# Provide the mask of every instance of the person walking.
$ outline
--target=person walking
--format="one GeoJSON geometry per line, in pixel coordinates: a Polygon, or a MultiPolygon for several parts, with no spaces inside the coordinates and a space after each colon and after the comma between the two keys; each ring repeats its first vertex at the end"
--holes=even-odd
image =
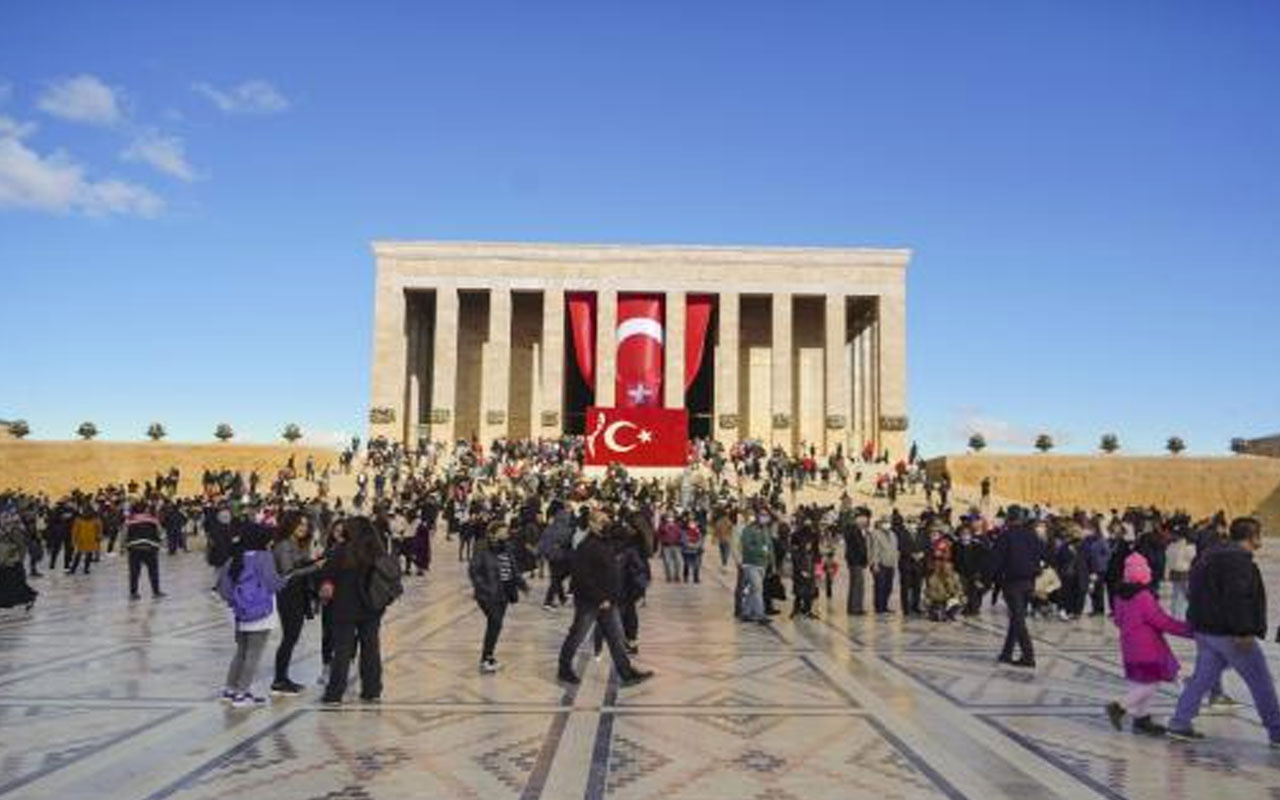
{"type": "Polygon", "coordinates": [[[664,514],[662,522],[657,531],[666,582],[680,582],[680,575],[683,529],[669,508],[664,514]]]}
{"type": "Polygon", "coordinates": [[[24,563],[28,548],[28,535],[24,524],[17,510],[10,502],[0,509],[0,608],[10,608],[22,606],[28,611],[33,608],[39,593],[27,584],[24,563]]]}
{"type": "Polygon", "coordinates": [[[1036,665],[1033,645],[1026,623],[1027,608],[1044,555],[1044,542],[1027,524],[1026,512],[1021,506],[1012,505],[1007,509],[1005,527],[996,540],[992,554],[993,570],[1002,591],[1009,614],[1007,633],[998,661],[1012,666],[1034,669],[1036,665]],[[1015,661],[1013,654],[1015,643],[1022,653],[1015,661]]]}
{"type": "Polygon", "coordinates": [[[358,642],[361,698],[366,703],[379,703],[382,691],[382,669],[380,649],[380,628],[383,610],[375,608],[368,595],[368,588],[376,561],[386,553],[379,534],[368,517],[358,516],[342,521],[344,537],[320,573],[321,582],[320,595],[329,604],[332,622],[333,649],[328,684],[321,702],[331,705],[341,704],[347,688],[349,670],[358,642]]]}
{"type": "Polygon", "coordinates": [[[1163,736],[1166,729],[1150,719],[1150,704],[1156,694],[1160,683],[1176,680],[1180,665],[1164,639],[1165,633],[1190,638],[1190,629],[1187,624],[1168,615],[1161,609],[1151,584],[1151,569],[1144,556],[1135,552],[1126,559],[1122,582],[1118,590],[1114,621],[1120,633],[1120,646],[1129,690],[1122,698],[1107,705],[1106,712],[1115,730],[1121,730],[1126,714],[1133,717],[1132,729],[1135,734],[1163,736]]]}
{"type": "Polygon", "coordinates": [[[773,560],[773,543],[770,529],[770,516],[766,510],[759,510],[756,515],[755,519],[744,527],[740,536],[741,566],[745,585],[744,589],[743,620],[763,624],[771,622],[765,611],[764,584],[767,570],[773,560]]]}
{"type": "Polygon", "coordinates": [[[700,583],[700,571],[705,545],[705,538],[702,529],[697,520],[686,513],[681,516],[680,525],[681,531],[680,546],[683,565],[683,582],[700,583]]]}
{"type": "Polygon", "coordinates": [[[73,553],[71,562],[65,573],[74,575],[82,562],[84,566],[84,574],[89,576],[92,563],[100,551],[103,528],[102,520],[89,503],[84,502],[71,526],[71,546],[73,553]]]}
{"type": "Polygon", "coordinates": [[[482,540],[477,543],[468,569],[475,599],[486,619],[479,669],[481,673],[490,674],[497,672],[500,666],[493,655],[502,630],[507,606],[518,601],[520,592],[527,592],[530,588],[517,568],[509,547],[509,528],[505,522],[493,522],[482,540]]]}
{"type": "Polygon", "coordinates": [[[569,574],[572,551],[573,523],[570,510],[557,500],[552,502],[550,512],[551,519],[544,529],[539,539],[538,553],[546,562],[549,572],[549,580],[542,607],[549,611],[567,603],[567,594],[563,585],[569,574]]]}
{"type": "Polygon", "coordinates": [[[128,554],[129,586],[131,600],[139,600],[138,584],[141,572],[144,567],[147,571],[153,598],[161,598],[167,596],[160,589],[158,569],[158,553],[162,545],[161,527],[146,503],[140,503],[135,507],[131,508],[125,526],[124,546],[128,554]]]}
{"type": "Polygon", "coordinates": [[[575,616],[559,653],[558,680],[571,685],[579,684],[580,679],[574,671],[572,661],[579,647],[594,625],[601,625],[618,676],[624,686],[636,685],[652,677],[653,671],[635,669],[627,654],[617,607],[622,590],[620,570],[613,548],[604,538],[606,520],[602,511],[591,511],[586,536],[574,551],[571,562],[571,585],[573,589],[575,616]]]}
{"type": "Polygon", "coordinates": [[[270,550],[272,537],[270,529],[254,523],[246,528],[235,548],[235,553],[219,574],[218,593],[232,610],[236,651],[229,666],[222,698],[236,708],[257,707],[265,704],[268,698],[252,693],[252,685],[258,665],[271,632],[277,625],[276,593],[286,586],[288,579],[278,574],[270,550]]]}
{"type": "Polygon", "coordinates": [[[1267,627],[1265,586],[1253,555],[1262,547],[1262,530],[1257,518],[1243,517],[1232,521],[1229,530],[1229,541],[1204,553],[1190,573],[1188,620],[1198,647],[1194,672],[1184,688],[1168,727],[1168,737],[1180,741],[1197,741],[1206,737],[1191,726],[1202,701],[1229,666],[1245,681],[1273,748],[1280,748],[1280,704],[1266,658],[1257,640],[1265,635],[1267,627]]]}

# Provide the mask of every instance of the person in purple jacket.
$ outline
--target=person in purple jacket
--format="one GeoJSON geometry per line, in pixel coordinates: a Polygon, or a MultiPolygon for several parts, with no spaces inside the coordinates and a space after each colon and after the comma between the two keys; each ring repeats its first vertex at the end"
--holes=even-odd
{"type": "Polygon", "coordinates": [[[237,648],[229,666],[222,699],[238,709],[266,705],[267,697],[253,694],[251,688],[257,669],[271,632],[277,625],[275,602],[276,593],[288,584],[288,578],[277,573],[273,556],[270,550],[273,538],[271,529],[259,524],[251,524],[245,528],[230,559],[220,573],[217,586],[219,594],[231,608],[237,648]]]}

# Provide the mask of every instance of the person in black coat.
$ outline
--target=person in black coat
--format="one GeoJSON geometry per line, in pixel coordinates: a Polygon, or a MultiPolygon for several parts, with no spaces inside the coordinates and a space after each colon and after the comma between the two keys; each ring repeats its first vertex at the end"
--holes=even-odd
{"type": "Polygon", "coordinates": [[[493,656],[502,629],[507,606],[518,601],[519,593],[528,591],[529,587],[519,570],[516,560],[511,552],[508,525],[496,521],[490,527],[484,539],[476,543],[469,569],[475,599],[487,619],[479,668],[482,673],[494,673],[500,667],[493,656]]]}
{"type": "Polygon", "coordinates": [[[992,579],[992,553],[993,545],[991,539],[975,521],[967,521],[961,529],[959,538],[954,550],[954,560],[957,572],[960,576],[965,589],[966,603],[963,613],[967,617],[980,613],[982,600],[991,585],[992,579]]]}
{"type": "Polygon", "coordinates": [[[848,594],[846,610],[849,615],[860,616],[865,613],[864,606],[866,571],[869,564],[867,544],[867,536],[870,524],[870,510],[863,506],[858,506],[849,516],[841,515],[841,525],[845,548],[845,557],[849,579],[848,594]]]}
{"type": "Polygon", "coordinates": [[[601,626],[616,670],[623,685],[634,685],[652,677],[653,672],[637,670],[631,663],[624,642],[618,605],[622,595],[621,571],[612,544],[604,538],[608,520],[602,512],[594,510],[588,518],[587,534],[574,551],[570,565],[575,612],[573,622],[559,653],[558,680],[573,685],[581,682],[572,665],[574,655],[594,624],[601,626]]]}
{"type": "Polygon", "coordinates": [[[333,651],[328,683],[322,702],[326,704],[340,704],[347,687],[349,669],[358,643],[361,687],[361,699],[367,702],[379,702],[382,689],[382,668],[380,654],[380,628],[382,612],[370,604],[366,589],[375,561],[386,552],[379,534],[368,517],[354,517],[342,521],[344,539],[326,559],[325,569],[319,575],[321,599],[327,604],[332,622],[333,651]]]}
{"type": "Polygon", "coordinates": [[[1006,525],[994,544],[992,555],[993,572],[1001,587],[1009,613],[1009,622],[1005,640],[998,662],[1028,668],[1035,668],[1034,648],[1026,624],[1027,609],[1044,556],[1044,543],[1028,524],[1026,513],[1020,506],[1009,506],[1006,515],[1006,525]],[[1015,660],[1013,654],[1015,643],[1021,651],[1021,657],[1015,660]]]}

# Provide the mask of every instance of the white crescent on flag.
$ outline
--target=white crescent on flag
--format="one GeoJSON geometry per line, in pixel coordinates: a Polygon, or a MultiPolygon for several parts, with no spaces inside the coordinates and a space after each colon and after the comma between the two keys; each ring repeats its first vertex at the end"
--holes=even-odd
{"type": "Polygon", "coordinates": [[[629,452],[637,446],[634,442],[627,446],[620,445],[615,437],[621,431],[629,428],[634,429],[638,427],[636,424],[627,420],[617,420],[608,426],[604,432],[604,442],[606,447],[613,452],[624,453],[629,452]]]}
{"type": "Polygon", "coordinates": [[[645,336],[651,338],[659,344],[663,343],[663,327],[657,320],[646,317],[632,317],[621,322],[618,326],[616,332],[616,342],[619,347],[628,338],[632,336],[645,336]]]}

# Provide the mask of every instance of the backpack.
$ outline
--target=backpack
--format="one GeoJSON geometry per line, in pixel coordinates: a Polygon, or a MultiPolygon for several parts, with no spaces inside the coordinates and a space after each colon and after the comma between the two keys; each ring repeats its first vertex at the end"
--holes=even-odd
{"type": "Polygon", "coordinates": [[[274,609],[274,594],[266,590],[261,581],[246,568],[242,568],[240,576],[231,589],[231,606],[237,622],[256,622],[270,615],[274,609]]]}
{"type": "Polygon", "coordinates": [[[370,607],[379,612],[385,609],[404,593],[399,559],[385,553],[378,556],[371,569],[366,588],[366,599],[370,607]]]}

